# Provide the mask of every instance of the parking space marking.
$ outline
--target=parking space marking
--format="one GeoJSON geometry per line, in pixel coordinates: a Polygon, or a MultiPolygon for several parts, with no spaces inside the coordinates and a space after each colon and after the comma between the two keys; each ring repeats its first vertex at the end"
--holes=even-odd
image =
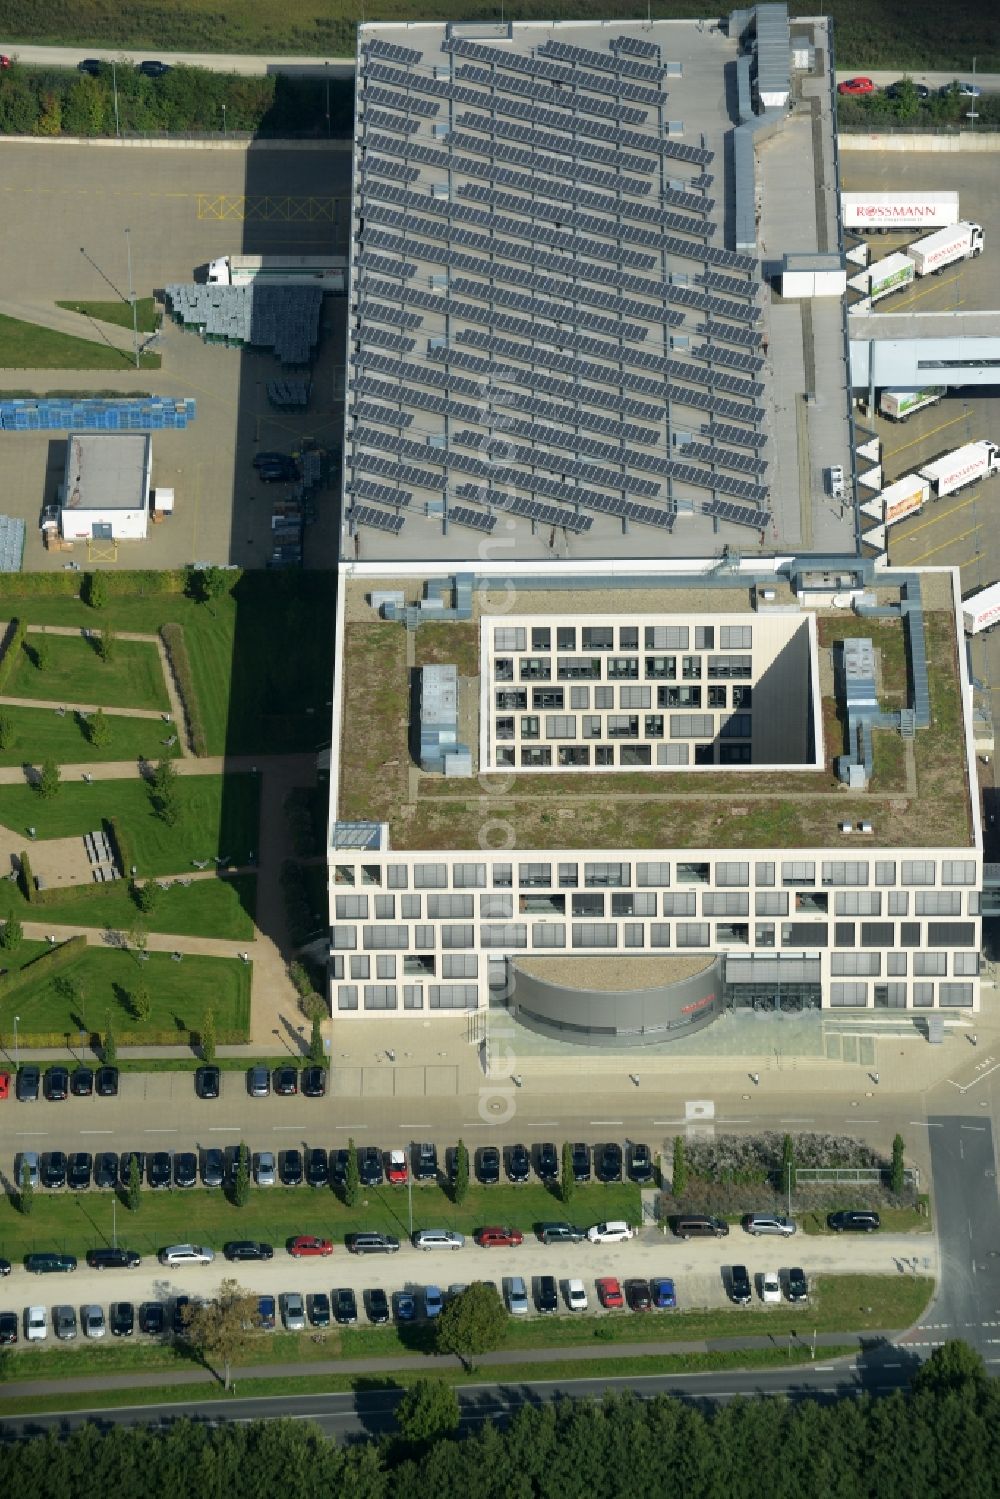
{"type": "Polygon", "coordinates": [[[143,1133],[166,1134],[175,1134],[180,1132],[177,1128],[146,1128],[143,1133]]]}
{"type": "Polygon", "coordinates": [[[602,1119],[593,1119],[589,1121],[589,1125],[599,1125],[612,1126],[610,1125],[622,1126],[624,1122],[623,1120],[602,1119]]]}

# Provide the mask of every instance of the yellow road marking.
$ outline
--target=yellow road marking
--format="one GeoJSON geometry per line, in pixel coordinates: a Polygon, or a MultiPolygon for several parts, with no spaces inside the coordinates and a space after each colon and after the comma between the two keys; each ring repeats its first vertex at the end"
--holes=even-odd
{"type": "Polygon", "coordinates": [[[925,561],[939,552],[949,547],[954,547],[969,537],[977,533],[978,527],[973,527],[953,538],[949,539],[935,547],[915,557],[907,559],[907,565],[913,565],[925,561]]]}
{"type": "Polygon", "coordinates": [[[979,496],[978,488],[965,500],[960,502],[946,510],[935,515],[915,526],[905,534],[905,539],[911,538],[924,529],[937,524],[952,517],[969,505],[975,504],[979,496]]]}
{"type": "Polygon", "coordinates": [[[962,413],[917,436],[913,437],[910,441],[890,450],[885,449],[883,458],[890,458],[912,446],[918,445],[954,424],[966,419],[967,412],[962,413]]]}

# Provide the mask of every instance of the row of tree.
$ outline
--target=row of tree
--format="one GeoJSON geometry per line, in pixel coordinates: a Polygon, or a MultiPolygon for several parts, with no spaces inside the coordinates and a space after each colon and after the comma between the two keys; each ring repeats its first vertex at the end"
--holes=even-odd
{"type": "Polygon", "coordinates": [[[922,100],[912,80],[903,78],[891,97],[882,89],[866,95],[838,97],[838,123],[842,129],[903,128],[947,129],[951,127],[971,128],[974,123],[994,129],[1000,124],[1000,94],[983,94],[975,100],[960,94],[955,84],[944,94],[933,88],[928,98],[922,100]],[[969,112],[974,109],[976,122],[968,120],[969,112]]]}
{"type": "Polygon", "coordinates": [[[226,1493],[232,1499],[308,1494],[346,1499],[469,1499],[592,1499],[592,1495],[711,1499],[777,1494],[798,1499],[992,1499],[1000,1486],[1000,1392],[978,1356],[964,1344],[951,1342],[915,1372],[910,1392],[821,1403],[813,1398],[735,1400],[717,1409],[661,1395],[643,1402],[630,1395],[522,1406],[504,1429],[475,1419],[471,1436],[457,1437],[461,1406],[450,1388],[425,1380],[404,1393],[396,1407],[396,1434],[343,1447],[326,1440],[317,1425],[296,1421],[211,1424],[185,1421],[155,1427],[86,1425],[66,1435],[52,1433],[5,1444],[5,1458],[19,1488],[43,1499],[89,1499],[93,1494],[114,1493],[118,1499],[175,1499],[179,1495],[226,1493]]]}

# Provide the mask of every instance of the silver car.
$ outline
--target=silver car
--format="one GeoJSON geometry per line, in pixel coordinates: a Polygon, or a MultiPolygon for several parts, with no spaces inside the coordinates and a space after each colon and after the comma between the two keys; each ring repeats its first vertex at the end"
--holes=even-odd
{"type": "Polygon", "coordinates": [[[68,1341],[75,1339],[77,1335],[77,1318],[75,1308],[69,1305],[58,1305],[53,1307],[52,1312],[53,1329],[57,1339],[68,1341]]]}
{"type": "Polygon", "coordinates": [[[98,1305],[86,1305],[81,1308],[81,1323],[85,1337],[90,1338],[103,1338],[106,1333],[106,1324],[105,1315],[102,1307],[98,1305]]]}
{"type": "Polygon", "coordinates": [[[258,1186],[274,1186],[276,1179],[276,1168],[275,1155],[267,1150],[254,1154],[254,1176],[258,1186]]]}
{"type": "Polygon", "coordinates": [[[285,1293],[282,1299],[282,1308],[284,1324],[288,1331],[304,1331],[306,1324],[305,1308],[302,1295],[298,1292],[293,1293],[285,1293]]]}
{"type": "Polygon", "coordinates": [[[792,1236],[796,1231],[796,1225],[793,1220],[785,1216],[771,1213],[749,1213],[742,1218],[742,1226],[745,1232],[752,1235],[792,1236]]]}

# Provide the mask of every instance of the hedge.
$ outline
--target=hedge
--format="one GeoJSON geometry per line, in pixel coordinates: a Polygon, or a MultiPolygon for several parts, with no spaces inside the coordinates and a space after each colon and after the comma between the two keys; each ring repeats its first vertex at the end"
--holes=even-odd
{"type": "Polygon", "coordinates": [[[18,663],[27,632],[27,622],[15,617],[11,620],[6,642],[0,662],[0,693],[4,690],[9,679],[18,663]]]}
{"type": "Polygon", "coordinates": [[[6,998],[25,989],[46,981],[76,960],[87,947],[87,936],[77,935],[41,954],[18,971],[0,975],[0,995],[6,998]]]}
{"type": "Polygon", "coordinates": [[[184,635],[183,627],[175,623],[166,623],[161,626],[159,632],[165,648],[170,666],[185,715],[187,738],[193,754],[199,758],[206,757],[208,753],[207,741],[184,635]]]}
{"type": "Polygon", "coordinates": [[[111,816],[107,821],[113,844],[117,851],[123,876],[128,878],[135,862],[132,847],[122,825],[116,816],[111,816]]]}
{"type": "MultiPolygon", "coordinates": [[[[108,570],[102,573],[109,598],[137,596],[184,594],[188,581],[188,573],[185,569],[162,570],[146,569],[118,573],[108,570]]],[[[29,573],[0,573],[0,598],[51,597],[80,597],[83,577],[80,573],[48,572],[29,573]]]]}
{"type": "Polygon", "coordinates": [[[35,902],[38,898],[39,893],[36,888],[28,853],[25,849],[20,856],[19,880],[24,897],[30,903],[35,902]]]}

